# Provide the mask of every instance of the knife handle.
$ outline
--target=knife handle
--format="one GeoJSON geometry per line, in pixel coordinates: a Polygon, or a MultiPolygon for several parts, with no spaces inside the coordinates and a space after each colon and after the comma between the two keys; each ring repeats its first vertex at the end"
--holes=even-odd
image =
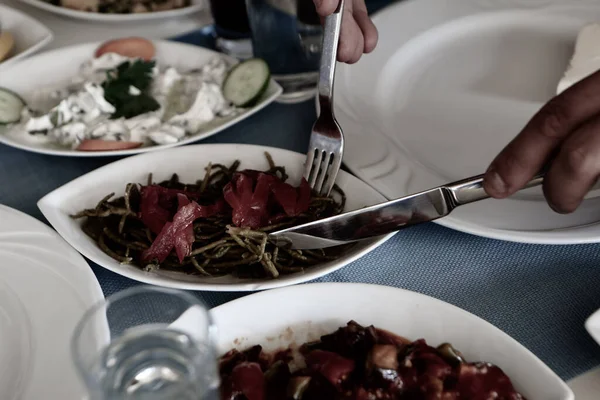
{"type": "MultiPolygon", "coordinates": [[[[451,196],[455,206],[458,206],[485,199],[490,197],[485,191],[483,187],[483,179],[484,175],[479,175],[449,184],[444,187],[450,191],[451,196]]],[[[541,185],[544,178],[544,173],[542,172],[533,177],[521,190],[541,185]]]]}

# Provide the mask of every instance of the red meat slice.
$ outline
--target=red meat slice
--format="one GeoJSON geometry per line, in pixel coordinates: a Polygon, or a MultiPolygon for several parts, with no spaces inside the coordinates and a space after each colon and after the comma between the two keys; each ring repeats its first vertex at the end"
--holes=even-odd
{"type": "Polygon", "coordinates": [[[311,194],[311,189],[307,181],[303,177],[300,186],[296,188],[286,183],[281,182],[273,187],[272,191],[275,199],[282,207],[287,216],[297,216],[308,210],[310,204],[311,194]]]}
{"type": "Polygon", "coordinates": [[[279,219],[282,215],[277,215],[277,208],[273,204],[279,204],[287,216],[296,216],[308,210],[311,196],[311,190],[307,182],[303,179],[300,186],[296,188],[282,181],[276,176],[255,171],[248,170],[234,174],[232,181],[226,185],[223,191],[224,197],[227,202],[233,209],[232,220],[235,226],[257,229],[279,219]]]}
{"type": "Polygon", "coordinates": [[[223,190],[224,199],[232,207],[232,221],[236,226],[257,229],[268,224],[270,215],[269,204],[271,188],[279,179],[272,175],[262,173],[258,173],[256,179],[252,179],[254,174],[245,171],[234,174],[232,181],[225,186],[223,190]]]}
{"type": "Polygon", "coordinates": [[[162,263],[168,256],[173,248],[175,247],[179,261],[183,262],[184,258],[189,255],[194,241],[193,223],[197,218],[208,217],[220,213],[225,209],[225,205],[223,201],[219,201],[213,205],[207,206],[198,205],[195,201],[190,201],[184,194],[178,194],[178,210],[174,216],[172,222],[166,222],[149,249],[142,253],[142,261],[147,262],[155,259],[162,263]]]}

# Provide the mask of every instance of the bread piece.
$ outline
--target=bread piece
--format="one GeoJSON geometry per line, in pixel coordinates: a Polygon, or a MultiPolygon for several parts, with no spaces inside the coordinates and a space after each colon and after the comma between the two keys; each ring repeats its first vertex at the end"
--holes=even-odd
{"type": "Polygon", "coordinates": [[[14,39],[11,33],[7,31],[0,32],[0,63],[9,57],[14,47],[14,39]]]}

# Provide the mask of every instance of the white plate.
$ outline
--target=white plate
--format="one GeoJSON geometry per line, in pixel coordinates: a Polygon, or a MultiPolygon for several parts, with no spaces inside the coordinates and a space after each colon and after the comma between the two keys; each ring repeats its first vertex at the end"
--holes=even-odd
{"type": "MultiPolygon", "coordinates": [[[[254,291],[290,285],[318,278],[341,268],[382,244],[390,235],[358,244],[341,258],[309,268],[303,272],[282,276],[277,279],[241,279],[230,276],[208,278],[167,271],[145,272],[135,266],[121,264],[104,253],[95,242],[81,231],[81,220],[74,220],[69,216],[86,208],[94,207],[106,194],[114,192],[119,196],[123,194],[126,184],[132,182],[143,183],[147,181],[148,174],[152,172],[154,181],[166,180],[174,173],[178,174],[182,182],[195,182],[202,177],[204,169],[209,162],[227,164],[239,159],[242,169],[264,170],[268,168],[263,152],[268,151],[278,165],[284,165],[291,182],[298,182],[302,175],[304,155],[280,149],[258,146],[235,144],[212,144],[189,146],[136,156],[115,162],[80,177],[45,196],[37,203],[40,210],[62,237],[87,258],[112,271],[138,281],[168,287],[193,290],[228,291],[254,291]]],[[[364,183],[350,174],[340,171],[336,182],[347,194],[346,210],[352,210],[384,201],[384,197],[364,183]]]]}
{"type": "Polygon", "coordinates": [[[600,310],[598,310],[587,319],[585,323],[585,327],[588,332],[596,342],[600,345],[600,310]]]}
{"type": "MultiPolygon", "coordinates": [[[[516,134],[539,107],[554,95],[557,84],[569,60],[579,28],[587,22],[600,19],[600,7],[597,2],[578,0],[561,8],[559,0],[519,1],[490,1],[460,0],[445,2],[421,0],[403,2],[384,10],[373,18],[380,32],[379,48],[355,66],[340,66],[336,89],[336,113],[347,137],[345,161],[354,173],[391,199],[485,172],[488,164],[502,147],[516,134]],[[530,10],[505,10],[512,7],[526,8],[530,10]]],[[[557,244],[599,242],[600,198],[587,199],[577,212],[571,215],[557,215],[546,206],[539,188],[520,193],[511,199],[499,201],[491,199],[459,208],[437,223],[465,232],[493,238],[523,242],[557,244]]]]}
{"type": "Polygon", "coordinates": [[[243,349],[259,343],[269,351],[318,339],[321,335],[329,333],[353,319],[361,325],[373,325],[413,340],[424,338],[433,346],[449,341],[470,360],[488,361],[498,365],[512,380],[516,388],[529,399],[560,400],[569,400],[574,398],[571,391],[564,382],[534,355],[524,347],[494,326],[459,308],[427,296],[404,290],[382,286],[359,284],[336,284],[329,283],[303,285],[250,295],[215,308],[211,311],[219,333],[219,349],[222,354],[232,348],[243,349]]]}
{"type": "MultiPolygon", "coordinates": [[[[81,64],[92,57],[96,48],[102,43],[89,43],[82,45],[74,46],[50,51],[25,60],[2,72],[0,76],[0,87],[5,87],[17,93],[27,101],[35,89],[65,85],[78,73],[81,64]],[[70,60],[66,64],[63,60],[70,60]]],[[[24,135],[8,132],[0,126],[0,143],[26,150],[43,154],[82,157],[119,156],[148,152],[191,143],[211,136],[249,117],[275,100],[281,94],[282,89],[275,81],[271,80],[269,87],[258,103],[235,117],[212,122],[195,135],[189,136],[177,143],[166,145],[158,145],[127,150],[89,152],[72,150],[53,144],[32,143],[24,135]]],[[[195,68],[204,64],[216,56],[225,57],[221,54],[198,46],[168,41],[155,40],[156,58],[159,65],[171,65],[185,70],[195,68]]]]}
{"type": "Polygon", "coordinates": [[[103,299],[103,293],[93,273],[83,258],[66,243],[51,229],[41,222],[13,209],[0,205],[0,332],[0,391],[3,400],[82,399],[86,391],[75,370],[70,357],[70,340],[73,329],[86,310],[103,299]]]}
{"type": "Polygon", "coordinates": [[[576,400],[597,400],[600,392],[600,368],[597,368],[590,371],[570,380],[568,384],[574,393],[576,400]]]}
{"type": "Polygon", "coordinates": [[[19,0],[32,6],[58,15],[65,16],[70,18],[107,23],[122,23],[127,22],[131,23],[145,21],[176,18],[198,12],[206,6],[206,0],[192,0],[192,4],[187,7],[173,10],[143,13],[125,14],[105,14],[93,12],[86,12],[53,5],[41,0],[19,0]]]}
{"type": "Polygon", "coordinates": [[[1,4],[0,5],[0,29],[10,32],[13,36],[15,41],[15,46],[10,57],[0,62],[0,71],[4,69],[18,60],[28,56],[41,49],[53,40],[53,34],[49,29],[37,20],[19,11],[1,4]]]}

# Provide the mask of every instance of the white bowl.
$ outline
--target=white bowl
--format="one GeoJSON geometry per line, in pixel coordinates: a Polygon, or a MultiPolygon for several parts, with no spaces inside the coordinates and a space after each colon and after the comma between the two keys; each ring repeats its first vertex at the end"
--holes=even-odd
{"type": "Polygon", "coordinates": [[[574,395],[567,385],[537,357],[523,346],[493,325],[461,309],[436,299],[410,291],[382,286],[359,284],[337,284],[328,283],[302,285],[250,295],[215,308],[211,311],[218,329],[218,348],[221,354],[233,348],[243,349],[256,344],[261,344],[267,352],[317,339],[322,335],[332,332],[352,319],[364,326],[371,324],[412,340],[423,338],[433,346],[449,341],[470,361],[486,361],[498,365],[511,379],[516,389],[530,400],[574,400],[574,395]]]}
{"type": "MultiPolygon", "coordinates": [[[[81,64],[93,57],[95,51],[101,43],[97,42],[67,47],[45,52],[23,61],[11,68],[7,68],[0,76],[0,85],[17,93],[26,101],[30,101],[33,93],[43,87],[57,87],[67,86],[72,78],[79,72],[81,64]]],[[[44,154],[79,157],[121,156],[149,152],[190,143],[209,137],[251,116],[275,100],[282,92],[282,87],[272,80],[256,105],[245,110],[235,117],[209,123],[196,134],[187,136],[177,143],[165,145],[156,145],[126,150],[86,152],[67,148],[51,143],[40,143],[29,140],[25,132],[18,130],[7,130],[0,126],[0,143],[25,150],[44,154]]],[[[197,46],[170,41],[154,40],[157,64],[161,66],[171,65],[186,71],[203,65],[215,57],[227,57],[220,53],[197,46]]]]}
{"type": "Polygon", "coordinates": [[[1,70],[21,59],[28,56],[41,49],[53,40],[53,34],[49,29],[37,20],[21,12],[7,6],[0,4],[0,29],[10,32],[13,36],[15,41],[15,46],[10,57],[0,62],[0,70],[1,70]]]}
{"type": "Polygon", "coordinates": [[[22,2],[54,14],[75,19],[108,23],[138,22],[156,20],[162,20],[181,17],[198,12],[205,8],[207,5],[205,0],[192,0],[192,4],[188,7],[171,10],[143,13],[121,14],[106,14],[94,12],[87,12],[54,5],[41,0],[21,0],[22,2]]]}
{"type": "MultiPolygon", "coordinates": [[[[135,266],[121,264],[103,252],[94,241],[81,231],[81,220],[74,220],[69,216],[84,209],[93,207],[106,195],[113,192],[118,196],[123,194],[127,183],[143,183],[147,181],[148,174],[152,172],[154,181],[166,180],[174,173],[178,174],[182,182],[195,182],[203,176],[204,169],[209,162],[227,164],[240,160],[242,169],[266,170],[268,165],[263,152],[268,151],[278,165],[285,166],[291,182],[298,182],[302,175],[304,155],[285,150],[260,146],[233,144],[212,144],[181,147],[160,152],[149,153],[121,160],[102,167],[70,182],[47,195],[38,202],[38,206],[47,219],[63,238],[82,254],[94,262],[114,272],[138,281],[168,287],[192,290],[227,291],[254,291],[290,285],[314,279],[341,268],[382,244],[391,235],[362,242],[355,246],[339,259],[308,268],[304,272],[281,276],[276,279],[242,279],[231,276],[209,278],[168,271],[146,272],[135,266]]],[[[384,201],[384,197],[366,184],[341,170],[336,183],[347,193],[346,210],[352,210],[384,201]]]]}

